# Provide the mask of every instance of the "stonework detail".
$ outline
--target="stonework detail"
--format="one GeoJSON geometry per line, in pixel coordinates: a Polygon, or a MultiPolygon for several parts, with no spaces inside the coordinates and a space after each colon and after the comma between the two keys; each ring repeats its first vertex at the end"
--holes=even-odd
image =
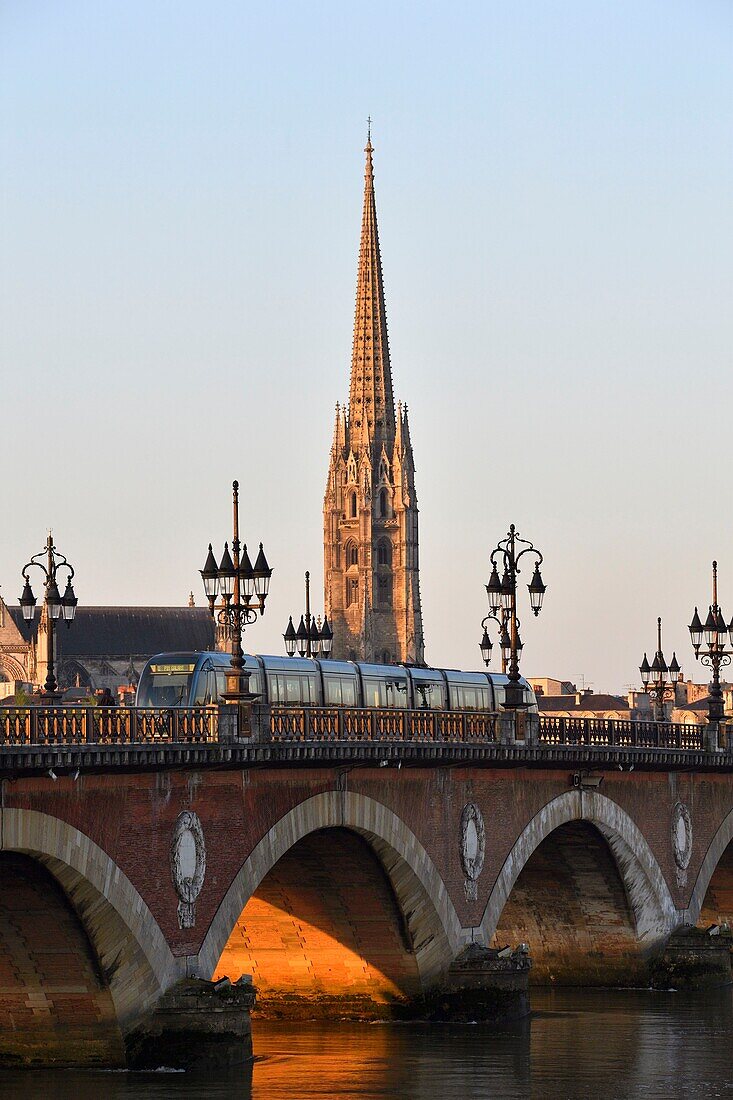
{"type": "Polygon", "coordinates": [[[464,806],[461,817],[460,826],[460,851],[461,861],[465,876],[464,888],[467,901],[476,901],[478,896],[477,881],[483,868],[485,855],[485,828],[482,814],[479,808],[473,803],[469,803],[464,806]]]}
{"type": "Polygon", "coordinates": [[[324,504],[324,569],[325,609],[334,631],[333,652],[335,658],[385,662],[424,662],[424,646],[419,581],[418,538],[418,513],[407,406],[394,402],[373,179],[372,147],[369,141],[366,148],[366,167],[349,400],[348,406],[338,406],[324,504]]]}
{"type": "Polygon", "coordinates": [[[174,831],[170,854],[171,875],[176,892],[179,898],[178,911],[179,928],[191,928],[195,926],[195,903],[203,884],[206,868],[206,851],[203,831],[200,820],[194,812],[185,811],[178,815],[174,831]]]}
{"type": "Polygon", "coordinates": [[[692,826],[690,813],[686,805],[678,801],[673,808],[671,822],[671,834],[672,846],[676,868],[677,885],[681,888],[687,884],[687,869],[690,862],[692,851],[692,826]]]}

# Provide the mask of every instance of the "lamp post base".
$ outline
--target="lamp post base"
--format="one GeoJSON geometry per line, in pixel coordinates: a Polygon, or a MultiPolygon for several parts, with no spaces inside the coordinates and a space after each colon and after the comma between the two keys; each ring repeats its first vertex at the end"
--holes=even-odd
{"type": "Polygon", "coordinates": [[[39,695],[39,699],[40,705],[52,707],[57,707],[61,705],[64,693],[60,691],[50,691],[43,689],[39,695]]]}
{"type": "Polygon", "coordinates": [[[527,704],[525,699],[523,686],[518,682],[510,680],[505,687],[505,700],[503,705],[505,710],[513,710],[526,709],[527,704]]]}

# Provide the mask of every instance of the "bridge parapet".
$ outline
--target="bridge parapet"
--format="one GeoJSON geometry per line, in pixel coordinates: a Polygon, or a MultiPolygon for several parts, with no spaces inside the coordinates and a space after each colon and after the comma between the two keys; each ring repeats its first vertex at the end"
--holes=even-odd
{"type": "Polygon", "coordinates": [[[634,748],[654,749],[715,750],[718,744],[711,746],[706,727],[697,724],[572,717],[541,716],[539,720],[539,744],[544,745],[634,748]]]}
{"type": "MultiPolygon", "coordinates": [[[[510,753],[513,760],[529,754],[535,763],[557,762],[559,751],[584,761],[642,754],[646,763],[670,754],[694,754],[697,761],[720,767],[731,755],[717,726],[548,716],[508,711],[500,713],[362,708],[288,707],[257,703],[253,705],[164,708],[41,706],[0,708],[0,759],[18,758],[22,750],[64,751],[77,749],[120,756],[112,763],[156,763],[156,753],[176,751],[182,763],[219,763],[266,751],[270,760],[291,758],[296,750],[299,760],[309,749],[353,755],[360,746],[365,753],[382,745],[396,751],[409,746],[413,755],[467,752],[493,758],[510,753]]],[[[49,766],[45,758],[31,765],[30,758],[26,766],[49,766]]]]}

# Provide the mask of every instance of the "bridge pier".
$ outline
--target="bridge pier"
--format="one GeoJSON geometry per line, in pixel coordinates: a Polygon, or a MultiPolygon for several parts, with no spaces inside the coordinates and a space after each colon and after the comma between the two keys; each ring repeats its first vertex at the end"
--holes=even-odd
{"type": "Polygon", "coordinates": [[[713,988],[731,984],[731,950],[733,938],[727,927],[714,926],[709,930],[683,925],[672,931],[662,954],[650,966],[650,983],[653,989],[691,991],[713,988]]]}
{"type": "Polygon", "coordinates": [[[250,1012],[255,1002],[255,990],[248,977],[233,984],[227,979],[213,982],[187,977],[163,994],[153,1010],[124,1037],[128,1068],[136,1070],[154,1070],[161,1067],[190,1071],[223,1070],[252,1060],[252,1046],[250,1012]]]}
{"type": "Polygon", "coordinates": [[[522,944],[515,950],[496,950],[474,943],[466,947],[451,964],[444,983],[425,997],[426,1015],[433,1020],[465,1022],[482,1021],[498,1023],[522,1019],[530,1014],[529,979],[531,960],[526,945],[522,944]]]}

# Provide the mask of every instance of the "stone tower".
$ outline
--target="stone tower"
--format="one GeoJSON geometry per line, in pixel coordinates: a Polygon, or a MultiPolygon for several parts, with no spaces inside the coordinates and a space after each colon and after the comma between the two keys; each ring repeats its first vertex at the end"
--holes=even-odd
{"type": "Polygon", "coordinates": [[[332,657],[370,661],[424,663],[424,646],[419,584],[418,515],[413,458],[406,405],[394,404],[375,200],[371,140],[367,140],[365,186],[358,271],[349,402],[347,407],[338,405],[324,503],[324,569],[325,609],[334,632],[332,657]]]}

